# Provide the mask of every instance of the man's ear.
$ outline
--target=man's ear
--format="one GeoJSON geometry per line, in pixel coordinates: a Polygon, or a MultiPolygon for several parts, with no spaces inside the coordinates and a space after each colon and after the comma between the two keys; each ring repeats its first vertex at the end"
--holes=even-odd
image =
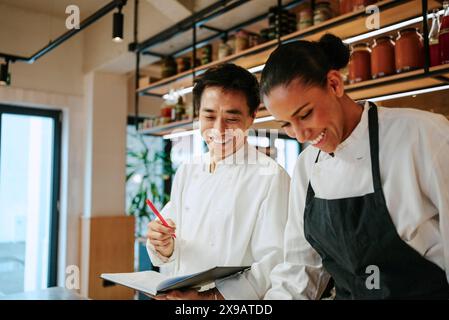
{"type": "Polygon", "coordinates": [[[339,98],[343,97],[344,93],[344,82],[342,76],[340,72],[336,70],[330,70],[327,75],[327,80],[329,88],[333,91],[338,98],[339,98]]]}

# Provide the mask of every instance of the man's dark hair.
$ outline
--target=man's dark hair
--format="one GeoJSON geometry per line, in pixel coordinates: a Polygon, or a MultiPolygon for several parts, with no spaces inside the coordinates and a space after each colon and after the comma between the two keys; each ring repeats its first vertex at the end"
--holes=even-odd
{"type": "Polygon", "coordinates": [[[249,113],[251,116],[255,114],[260,103],[260,96],[259,85],[256,77],[247,70],[234,64],[226,63],[215,66],[209,69],[197,80],[193,90],[193,99],[194,107],[199,111],[202,95],[205,89],[209,87],[218,87],[224,89],[222,90],[239,92],[243,93],[246,97],[247,104],[249,108],[249,113]]]}

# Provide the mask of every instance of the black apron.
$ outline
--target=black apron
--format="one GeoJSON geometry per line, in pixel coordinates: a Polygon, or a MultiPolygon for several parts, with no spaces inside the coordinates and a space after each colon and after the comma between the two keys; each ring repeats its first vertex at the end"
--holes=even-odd
{"type": "MultiPolygon", "coordinates": [[[[390,216],[382,190],[379,166],[379,143],[377,107],[372,103],[368,112],[369,124],[369,137],[374,193],[356,197],[331,200],[317,198],[309,181],[304,216],[304,230],[306,239],[322,258],[323,266],[332,277],[335,283],[336,299],[449,299],[449,287],[445,272],[438,266],[423,257],[400,238],[390,216]],[[374,278],[378,272],[378,289],[374,278]]],[[[315,164],[319,157],[319,152],[315,164]]]]}

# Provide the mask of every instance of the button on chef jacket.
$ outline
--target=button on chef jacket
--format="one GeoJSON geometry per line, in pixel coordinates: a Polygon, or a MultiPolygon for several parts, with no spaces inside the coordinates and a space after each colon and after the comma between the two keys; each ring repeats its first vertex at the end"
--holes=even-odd
{"type": "Polygon", "coordinates": [[[153,265],[161,267],[161,273],[173,276],[195,273],[217,266],[238,266],[251,265],[251,270],[233,277],[217,281],[216,286],[225,299],[262,299],[271,285],[269,275],[273,268],[283,260],[283,245],[284,231],[287,218],[290,177],[276,162],[250,145],[246,144],[234,154],[218,162],[214,173],[209,172],[210,154],[205,155],[179,167],[174,178],[170,201],[161,212],[164,217],[172,219],[176,224],[175,248],[172,256],[167,259],[155,251],[151,243],[147,240],[147,249],[153,265]]]}
{"type": "MultiPolygon", "coordinates": [[[[403,108],[379,108],[379,157],[382,186],[388,210],[400,238],[424,257],[444,270],[449,282],[449,121],[441,115],[423,111],[403,108]]],[[[299,155],[291,181],[288,218],[285,234],[285,245],[284,262],[275,267],[271,275],[272,287],[266,294],[265,299],[319,299],[331,276],[323,268],[321,258],[304,237],[304,222],[303,217],[309,179],[315,193],[315,197],[328,200],[361,196],[374,192],[369,146],[368,125],[368,115],[369,103],[360,104],[364,109],[361,120],[349,137],[338,146],[333,157],[323,152],[315,165],[315,161],[319,150],[311,145],[299,155]]]]}

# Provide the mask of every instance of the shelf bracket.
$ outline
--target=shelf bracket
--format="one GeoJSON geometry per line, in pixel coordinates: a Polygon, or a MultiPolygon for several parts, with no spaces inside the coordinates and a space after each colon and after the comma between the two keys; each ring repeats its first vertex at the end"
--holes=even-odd
{"type": "Polygon", "coordinates": [[[148,51],[148,50],[141,53],[144,55],[148,55],[157,57],[161,59],[165,58],[166,56],[167,55],[156,53],[157,52],[148,51]]]}
{"type": "Polygon", "coordinates": [[[428,5],[428,1],[426,0],[422,0],[422,12],[423,22],[422,24],[423,28],[424,48],[425,55],[424,60],[424,71],[425,73],[429,72],[430,62],[430,56],[429,51],[430,53],[429,44],[429,37],[428,22],[427,17],[428,5]]]}
{"type": "Polygon", "coordinates": [[[449,84],[449,77],[443,76],[444,75],[439,75],[437,76],[432,76],[434,77],[431,77],[435,79],[449,84]]]}
{"type": "Polygon", "coordinates": [[[224,30],[210,26],[203,24],[204,25],[200,25],[201,30],[202,29],[206,29],[214,32],[220,33],[224,33],[228,31],[224,30]]]}

